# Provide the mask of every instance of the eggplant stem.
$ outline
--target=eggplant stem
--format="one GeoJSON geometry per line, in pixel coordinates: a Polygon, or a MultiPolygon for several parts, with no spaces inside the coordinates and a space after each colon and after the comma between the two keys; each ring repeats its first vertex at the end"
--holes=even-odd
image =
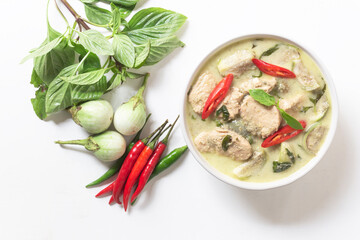
{"type": "Polygon", "coordinates": [[[60,144],[62,145],[66,144],[79,145],[85,146],[88,142],[88,139],[84,139],[82,140],[78,140],[62,141],[55,141],[56,144],[60,144]]]}

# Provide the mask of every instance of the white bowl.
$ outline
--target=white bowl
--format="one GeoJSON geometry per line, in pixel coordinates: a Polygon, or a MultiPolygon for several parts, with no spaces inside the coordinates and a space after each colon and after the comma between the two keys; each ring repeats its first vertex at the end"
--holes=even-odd
{"type": "Polygon", "coordinates": [[[195,70],[187,85],[183,95],[184,97],[181,104],[181,128],[187,144],[192,154],[202,167],[220,180],[224,182],[240,188],[254,190],[262,190],[274,188],[286,185],[291,183],[303,176],[311,170],[321,160],[328,149],[334,137],[337,126],[338,114],[338,102],[334,84],[330,76],[324,66],[314,54],[305,47],[289,39],[275,35],[263,34],[253,34],[239,37],[229,41],[217,47],[203,59],[195,70]],[[185,118],[186,114],[187,93],[196,76],[205,63],[219,51],[224,48],[236,42],[254,38],[270,38],[288,42],[300,48],[308,54],[316,62],[323,74],[326,80],[328,89],[330,93],[332,105],[332,110],[331,125],[329,131],[323,144],[315,157],[310,160],[307,164],[297,171],[286,177],[276,181],[260,183],[252,182],[247,182],[235,179],[222,173],[212,166],[210,165],[208,161],[204,159],[194,145],[188,129],[187,123],[185,118]]]}

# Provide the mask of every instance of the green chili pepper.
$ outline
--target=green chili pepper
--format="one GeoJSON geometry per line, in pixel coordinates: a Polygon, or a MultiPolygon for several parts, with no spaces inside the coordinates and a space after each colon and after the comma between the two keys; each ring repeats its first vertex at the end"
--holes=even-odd
{"type": "MultiPolygon", "coordinates": [[[[168,168],[178,160],[185,152],[188,148],[186,145],[182,147],[180,147],[175,149],[159,161],[147,182],[149,182],[152,178],[156,176],[168,168]]],[[[137,199],[137,197],[135,200],[131,202],[131,205],[134,205],[137,199]]]]}
{"type": "Polygon", "coordinates": [[[185,146],[178,148],[175,149],[159,161],[159,162],[152,173],[148,181],[152,180],[151,179],[159,174],[168,168],[180,158],[185,152],[188,148],[186,145],[185,146]]]}
{"type": "Polygon", "coordinates": [[[128,146],[125,153],[124,154],[121,158],[117,160],[115,164],[106,172],[100,177],[94,181],[85,186],[88,187],[86,188],[91,187],[97,185],[105,181],[117,173],[120,169],[126,157],[134,145],[139,139],[142,131],[146,124],[151,114],[149,114],[146,119],[146,121],[144,125],[140,131],[137,134],[128,146]]]}

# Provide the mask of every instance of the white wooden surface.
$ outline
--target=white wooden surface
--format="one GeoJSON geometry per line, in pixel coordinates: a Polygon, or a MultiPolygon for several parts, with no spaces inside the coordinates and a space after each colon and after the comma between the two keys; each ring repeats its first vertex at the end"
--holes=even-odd
{"type": "MultiPolygon", "coordinates": [[[[309,46],[327,67],[335,82],[339,99],[340,111],[338,130],[333,144],[323,160],[307,175],[289,186],[267,191],[246,191],[229,186],[219,181],[205,171],[189,153],[170,172],[148,185],[137,203],[127,214],[118,206],[108,206],[107,199],[95,199],[94,196],[101,188],[85,189],[86,184],[104,172],[108,166],[96,160],[93,156],[78,148],[62,148],[54,144],[53,140],[82,138],[88,136],[83,130],[74,124],[67,113],[54,115],[44,122],[39,120],[33,112],[30,101],[35,91],[29,84],[32,66],[31,60],[23,65],[18,64],[26,52],[41,43],[46,34],[45,15],[46,1],[33,0],[29,1],[2,1],[0,19],[2,24],[1,39],[0,148],[1,152],[0,183],[0,239],[29,239],[33,240],[52,239],[264,239],[324,239],[357,239],[360,210],[360,149],[359,128],[360,112],[359,101],[360,85],[359,72],[360,40],[360,2],[356,0],[306,0],[298,1],[276,0],[269,1],[263,0],[184,0],[180,1],[150,0],[141,2],[140,7],[158,6],[184,13],[189,19],[179,36],[188,45],[183,49],[179,49],[155,67],[148,69],[151,73],[150,83],[146,92],[147,109],[153,113],[152,128],[166,118],[174,119],[178,113],[182,91],[199,61],[217,45],[237,36],[250,33],[269,33],[283,35],[309,46]]],[[[116,106],[131,96],[140,82],[135,81],[123,87],[107,98],[116,106]]],[[[52,4],[50,10],[52,26],[60,30],[63,23],[52,4]]],[[[184,141],[179,128],[172,137],[169,149],[182,145],[184,141]]],[[[82,8],[77,0],[69,0],[77,9],[82,8]]]]}

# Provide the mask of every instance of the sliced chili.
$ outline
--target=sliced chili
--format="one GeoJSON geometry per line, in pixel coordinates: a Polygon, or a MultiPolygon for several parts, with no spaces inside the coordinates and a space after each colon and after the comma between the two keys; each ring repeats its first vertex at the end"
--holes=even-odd
{"type": "Polygon", "coordinates": [[[204,121],[207,117],[211,116],[210,115],[222,101],[225,97],[230,87],[233,80],[233,74],[229,74],[224,78],[222,79],[212,91],[209,96],[205,104],[202,114],[202,118],[204,121]]]}
{"type": "Polygon", "coordinates": [[[261,147],[265,148],[279,144],[293,137],[294,137],[300,133],[305,129],[306,125],[306,122],[304,121],[299,121],[302,126],[304,129],[300,130],[293,129],[293,128],[288,125],[287,125],[283,127],[273,134],[265,139],[261,145],[261,147]]]}
{"type": "Polygon", "coordinates": [[[264,73],[275,77],[288,78],[296,78],[296,74],[289,70],[276,65],[271,64],[259,59],[255,59],[255,57],[252,61],[259,69],[260,71],[264,73]]]}

